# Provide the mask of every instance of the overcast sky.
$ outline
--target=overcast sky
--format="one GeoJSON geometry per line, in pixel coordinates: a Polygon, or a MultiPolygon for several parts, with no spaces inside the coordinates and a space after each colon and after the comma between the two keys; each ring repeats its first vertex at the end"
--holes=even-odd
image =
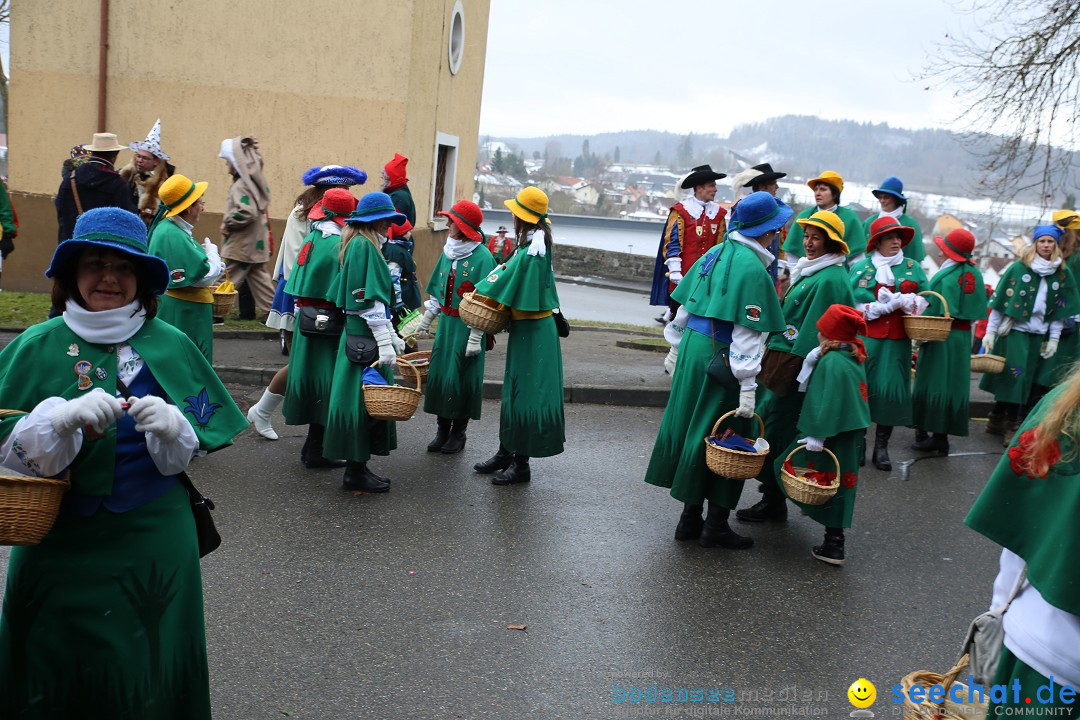
{"type": "Polygon", "coordinates": [[[964,0],[913,0],[889,4],[875,0],[832,0],[818,3],[801,0],[549,0],[527,3],[516,0],[492,0],[480,129],[482,135],[525,136],[649,129],[726,135],[736,125],[791,113],[879,122],[905,128],[952,127],[958,109],[948,88],[924,89],[928,83],[912,79],[945,35],[970,28],[974,18],[964,13],[964,0]]]}

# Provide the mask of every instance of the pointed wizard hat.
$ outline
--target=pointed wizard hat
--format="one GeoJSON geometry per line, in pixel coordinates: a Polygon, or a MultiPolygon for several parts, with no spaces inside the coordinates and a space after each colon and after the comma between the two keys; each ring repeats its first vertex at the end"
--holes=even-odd
{"type": "Polygon", "coordinates": [[[139,141],[130,143],[128,147],[134,152],[142,150],[148,152],[153,155],[166,162],[171,162],[170,156],[161,149],[161,121],[159,117],[156,121],[149,133],[145,141],[139,141]]]}

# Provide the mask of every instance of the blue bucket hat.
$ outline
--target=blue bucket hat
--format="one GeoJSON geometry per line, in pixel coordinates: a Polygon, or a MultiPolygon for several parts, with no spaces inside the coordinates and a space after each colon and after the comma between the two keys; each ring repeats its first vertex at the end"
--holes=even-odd
{"type": "Polygon", "coordinates": [[[784,227],[794,214],[793,210],[779,199],[767,192],[759,191],[750,194],[738,202],[729,225],[729,230],[738,232],[747,237],[757,238],[766,233],[784,227]]]}
{"type": "Polygon", "coordinates": [[[1064,233],[1062,229],[1055,225],[1050,224],[1048,225],[1040,225],[1035,227],[1032,233],[1032,241],[1036,240],[1040,237],[1045,236],[1050,236],[1054,238],[1055,242],[1060,243],[1064,233]]]}
{"type": "Polygon", "coordinates": [[[876,198],[881,193],[889,194],[897,198],[902,202],[906,204],[908,200],[903,194],[903,184],[900,178],[895,176],[891,176],[883,180],[880,187],[871,192],[876,198]]]}
{"type": "Polygon", "coordinates": [[[314,167],[305,172],[302,177],[303,184],[313,186],[344,186],[348,187],[365,184],[368,175],[362,170],[351,166],[327,165],[320,167],[314,167]]]}
{"type": "Polygon", "coordinates": [[[148,253],[147,228],[143,221],[135,214],[119,208],[103,207],[89,210],[80,216],[76,222],[72,238],[62,242],[57,246],[50,264],[44,275],[52,279],[62,268],[75,261],[82,250],[89,248],[108,249],[122,253],[141,265],[148,272],[156,294],[163,294],[169,286],[169,269],[164,260],[148,253]]]}
{"type": "Polygon", "coordinates": [[[396,210],[389,195],[382,192],[371,192],[360,198],[356,208],[346,219],[346,223],[368,223],[389,218],[393,224],[400,224],[407,219],[405,215],[396,210]]]}

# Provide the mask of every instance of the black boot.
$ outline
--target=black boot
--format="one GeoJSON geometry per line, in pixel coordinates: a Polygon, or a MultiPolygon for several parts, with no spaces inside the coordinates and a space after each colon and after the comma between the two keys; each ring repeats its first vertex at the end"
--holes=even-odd
{"type": "Polygon", "coordinates": [[[435,437],[427,446],[427,452],[441,452],[449,437],[451,425],[451,421],[449,418],[437,417],[437,433],[435,437]]]}
{"type": "Polygon", "coordinates": [[[1001,403],[996,402],[991,410],[988,414],[987,423],[985,430],[986,433],[1000,436],[1004,435],[1006,428],[1006,415],[1001,403]]]}
{"type": "Polygon", "coordinates": [[[918,440],[912,444],[911,448],[919,451],[930,452],[944,456],[949,454],[949,448],[948,435],[941,433],[935,433],[931,436],[929,436],[922,440],[918,440]]]}
{"type": "Polygon", "coordinates": [[[884,471],[891,471],[892,467],[891,461],[888,452],[888,442],[891,436],[893,430],[893,426],[885,426],[878,424],[876,429],[875,442],[872,457],[872,463],[876,469],[884,471]]]}
{"type": "Polygon", "coordinates": [[[527,483],[531,480],[531,473],[528,456],[518,455],[514,455],[512,463],[492,479],[492,484],[501,486],[514,484],[527,483]]]}
{"type": "Polygon", "coordinates": [[[469,421],[466,417],[465,419],[453,420],[448,439],[440,451],[444,454],[454,454],[458,453],[464,448],[466,440],[466,431],[469,421]]]}
{"type": "Polygon", "coordinates": [[[927,441],[930,437],[930,433],[924,431],[919,429],[915,429],[915,443],[922,443],[927,441]]]}
{"type": "Polygon", "coordinates": [[[684,508],[681,514],[675,533],[675,538],[678,542],[700,538],[704,522],[702,515],[703,509],[703,505],[696,505],[684,504],[684,508]]]}
{"type": "Polygon", "coordinates": [[[761,500],[750,507],[736,511],[736,517],[740,520],[748,522],[784,522],[787,518],[787,512],[786,499],[776,482],[763,483],[763,496],[761,500]]]}
{"type": "Polygon", "coordinates": [[[254,320],[256,311],[254,297],[249,284],[245,281],[237,288],[238,292],[238,318],[242,320],[254,320]]]}
{"type": "Polygon", "coordinates": [[[326,468],[340,468],[346,466],[346,462],[342,460],[333,460],[325,458],[323,454],[323,440],[325,427],[321,425],[310,424],[308,435],[307,452],[303,461],[305,467],[309,469],[326,468]]]}
{"type": "Polygon", "coordinates": [[[841,566],[845,563],[845,559],[844,546],[845,540],[842,528],[826,528],[825,538],[823,544],[812,548],[812,556],[821,561],[832,565],[841,566]]]}
{"type": "Polygon", "coordinates": [[[479,473],[484,474],[491,474],[499,472],[509,467],[513,461],[513,454],[511,453],[500,444],[498,451],[493,457],[483,462],[474,464],[474,470],[479,473]]]}
{"type": "Polygon", "coordinates": [[[346,469],[343,477],[342,488],[349,491],[358,491],[370,493],[384,493],[390,490],[390,484],[369,470],[366,463],[350,462],[346,464],[346,469]]]}
{"type": "Polygon", "coordinates": [[[731,510],[717,506],[714,502],[710,502],[707,516],[704,522],[703,529],[699,539],[699,545],[707,548],[720,547],[730,549],[747,549],[753,545],[753,539],[736,533],[729,527],[728,520],[731,510]]]}
{"type": "Polygon", "coordinates": [[[867,446],[866,439],[867,430],[864,434],[860,441],[859,464],[860,468],[866,465],[866,450],[867,446]]]}
{"type": "Polygon", "coordinates": [[[308,454],[310,450],[312,438],[310,427],[308,433],[306,437],[300,453],[301,462],[306,465],[307,461],[308,454]]]}

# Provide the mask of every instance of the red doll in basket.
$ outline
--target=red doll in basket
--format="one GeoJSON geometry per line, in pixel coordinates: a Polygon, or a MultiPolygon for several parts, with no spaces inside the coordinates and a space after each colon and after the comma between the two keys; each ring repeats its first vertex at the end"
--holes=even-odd
{"type": "MultiPolygon", "coordinates": [[[[833,304],[817,322],[820,345],[809,353],[798,377],[801,392],[806,394],[797,423],[798,437],[802,437],[776,455],[776,462],[791,473],[794,467],[811,468],[810,479],[820,484],[830,484],[839,473],[840,484],[836,494],[824,504],[812,505],[797,503],[809,517],[825,526],[825,542],[812,548],[812,556],[834,566],[844,564],[844,528],[851,527],[864,431],[870,424],[870,418],[864,362],[867,356],[860,336],[866,333],[866,325],[861,313],[849,306],[833,304]],[[839,463],[839,468],[823,449],[828,447],[839,463]],[[807,447],[791,455],[801,444],[807,447]]],[[[788,489],[781,484],[782,491],[788,496],[788,489]]],[[[782,476],[778,466],[777,477],[782,476]]]]}

